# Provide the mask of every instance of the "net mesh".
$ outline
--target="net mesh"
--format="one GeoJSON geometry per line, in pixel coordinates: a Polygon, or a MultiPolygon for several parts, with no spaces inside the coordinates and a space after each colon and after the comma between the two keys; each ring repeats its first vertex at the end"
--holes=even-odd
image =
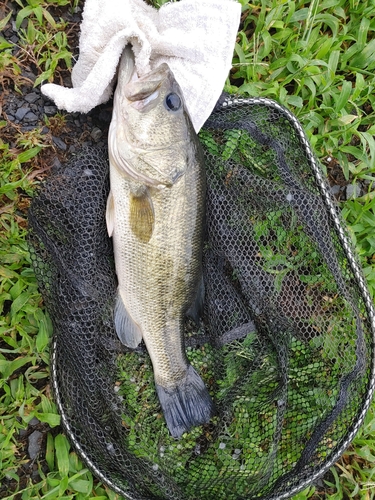
{"type": "Polygon", "coordinates": [[[374,313],[363,278],[330,194],[299,123],[287,110],[267,99],[227,100],[216,108],[200,135],[205,152],[207,179],[207,236],[204,246],[205,311],[199,328],[187,318],[185,326],[186,353],[216,402],[217,413],[208,424],[193,428],[177,440],[169,436],[155,391],[151,361],[143,345],[133,351],[119,343],[112,323],[116,284],[111,243],[106,233],[105,208],[109,189],[107,151],[83,150],[64,167],[52,173],[32,203],[29,215],[31,252],[38,282],[54,326],[52,357],[53,388],[65,431],[92,471],[113,490],[130,499],[233,500],[249,498],[288,498],[326,471],[348,445],[361,424],[374,390],[374,313]]]}

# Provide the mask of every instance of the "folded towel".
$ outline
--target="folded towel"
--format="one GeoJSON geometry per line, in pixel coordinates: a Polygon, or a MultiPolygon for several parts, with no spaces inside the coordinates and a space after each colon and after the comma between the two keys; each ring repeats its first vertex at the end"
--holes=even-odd
{"type": "Polygon", "coordinates": [[[134,50],[136,67],[139,77],[165,62],[169,65],[184,94],[185,101],[195,129],[197,133],[210,114],[221,93],[231,66],[234,45],[240,19],[241,6],[236,0],[186,0],[165,4],[158,10],[148,5],[141,0],[86,0],[81,27],[79,59],[72,71],[73,88],[67,88],[54,84],[46,84],[41,87],[42,93],[55,102],[58,108],[72,112],[76,111],[86,113],[96,106],[108,100],[111,96],[116,79],[116,70],[122,51],[129,42],[134,50]]]}

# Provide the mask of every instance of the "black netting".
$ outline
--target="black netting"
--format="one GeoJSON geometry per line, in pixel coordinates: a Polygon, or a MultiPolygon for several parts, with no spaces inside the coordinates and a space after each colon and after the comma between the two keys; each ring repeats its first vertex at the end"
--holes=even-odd
{"type": "Polygon", "coordinates": [[[298,122],[284,108],[263,98],[225,102],[210,118],[200,136],[205,149],[207,177],[207,240],[204,246],[205,313],[200,329],[186,319],[186,352],[191,363],[200,374],[215,401],[217,413],[207,425],[196,427],[176,441],[169,434],[156,395],[150,358],[143,347],[130,351],[119,343],[113,327],[112,313],[116,287],[111,243],[106,234],[105,208],[108,191],[108,162],[106,152],[86,150],[72,158],[62,170],[53,173],[34,200],[29,214],[31,250],[38,281],[54,326],[52,370],[55,395],[66,432],[93,472],[113,489],[130,499],[218,500],[287,498],[320,475],[338,458],[359,428],[372,396],[374,382],[373,309],[361,274],[335,207],[298,122]]]}

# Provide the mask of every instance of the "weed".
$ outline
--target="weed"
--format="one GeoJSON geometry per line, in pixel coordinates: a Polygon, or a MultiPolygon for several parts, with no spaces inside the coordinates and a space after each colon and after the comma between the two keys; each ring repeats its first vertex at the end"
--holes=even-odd
{"type": "Polygon", "coordinates": [[[16,0],[17,4],[22,8],[18,11],[16,19],[16,27],[19,28],[22,22],[26,18],[30,18],[35,17],[39,23],[39,27],[43,25],[43,21],[46,20],[52,28],[56,28],[56,23],[49,11],[48,8],[54,6],[63,6],[68,4],[70,0],[28,0],[24,1],[20,0],[16,0]]]}
{"type": "Polygon", "coordinates": [[[52,81],[57,69],[61,62],[65,62],[66,68],[71,68],[72,55],[68,48],[66,29],[66,23],[62,22],[58,24],[54,23],[53,29],[45,26],[35,26],[35,23],[29,18],[27,28],[19,30],[20,36],[20,47],[25,57],[31,59],[37,68],[44,68],[43,72],[35,79],[34,87],[45,81],[52,81]]]}
{"type": "Polygon", "coordinates": [[[58,112],[54,116],[50,117],[45,116],[44,120],[45,124],[50,130],[53,135],[57,136],[62,132],[66,132],[67,128],[66,117],[66,115],[58,112]]]}

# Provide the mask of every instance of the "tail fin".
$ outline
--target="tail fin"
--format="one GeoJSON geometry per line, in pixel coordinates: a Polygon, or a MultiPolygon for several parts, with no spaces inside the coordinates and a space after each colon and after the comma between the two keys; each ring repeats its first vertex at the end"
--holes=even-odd
{"type": "Polygon", "coordinates": [[[185,379],[177,387],[167,388],[156,384],[156,388],[159,399],[169,431],[173,437],[178,438],[185,432],[189,431],[191,427],[200,425],[208,422],[215,412],[214,404],[203,381],[192,366],[189,365],[185,379]]]}

